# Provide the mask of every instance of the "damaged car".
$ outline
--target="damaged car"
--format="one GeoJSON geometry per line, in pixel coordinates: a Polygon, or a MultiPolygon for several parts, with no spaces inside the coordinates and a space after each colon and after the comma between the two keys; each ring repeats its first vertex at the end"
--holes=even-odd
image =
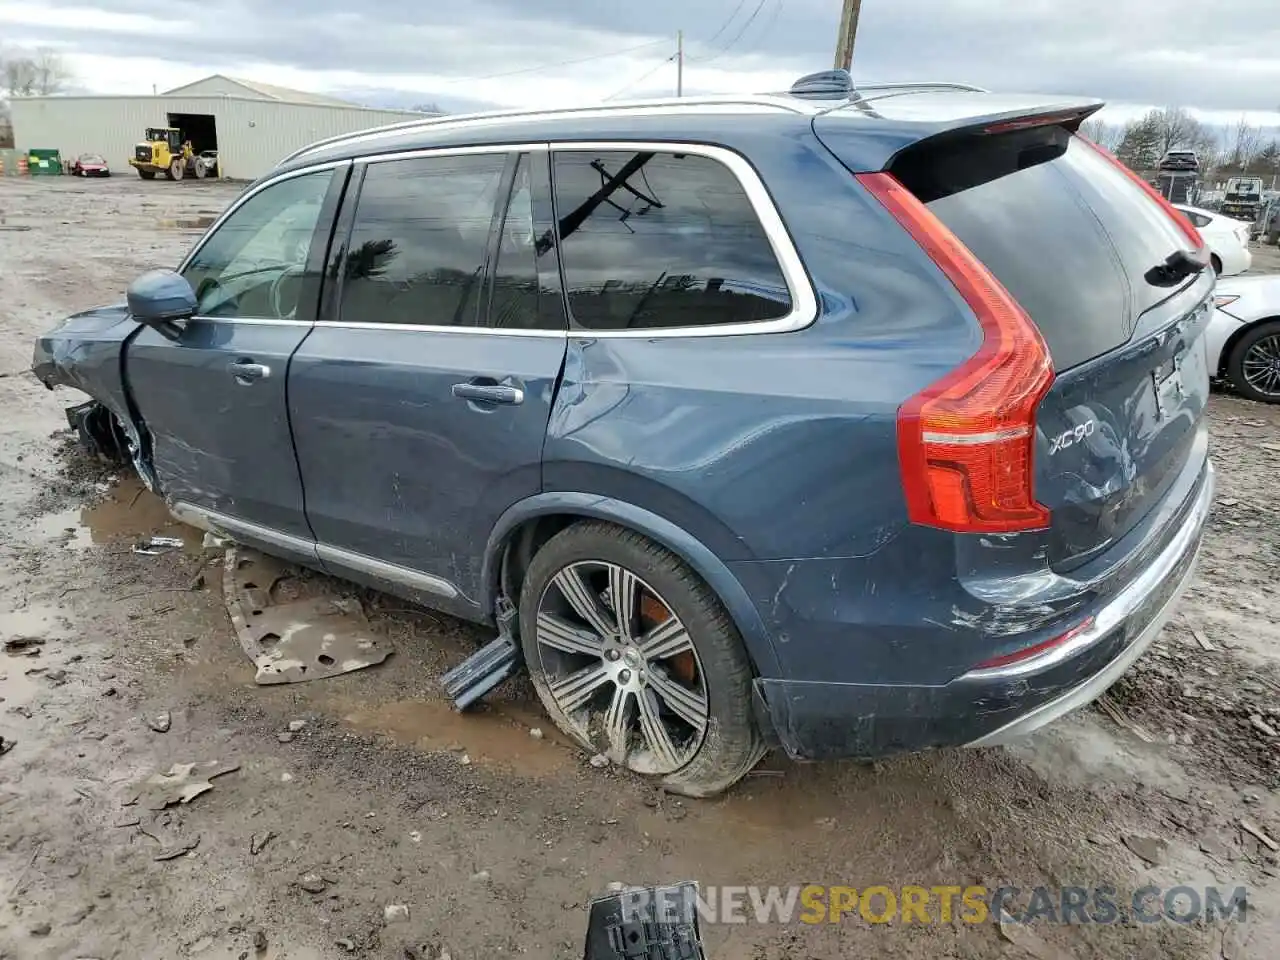
{"type": "Polygon", "coordinates": [[[78,413],[84,433],[128,458],[179,519],[270,553],[499,629],[501,635],[446,684],[473,699],[522,664],[553,721],[583,747],[686,795],[712,795],[743,777],[774,743],[796,759],[869,758],[942,746],[995,744],[1028,733],[1101,695],[1152,642],[1191,578],[1214,488],[1204,415],[1210,381],[1204,346],[1215,281],[1204,242],[1188,220],[1077,130],[1102,104],[1090,99],[994,94],[955,83],[860,87],[840,71],[804,78],[789,93],[422,120],[323,141],[293,155],[236,199],[178,268],[140,277],[122,304],[79,315],[37,341],[34,369],[46,385],[78,387],[96,403],[78,413]]]}

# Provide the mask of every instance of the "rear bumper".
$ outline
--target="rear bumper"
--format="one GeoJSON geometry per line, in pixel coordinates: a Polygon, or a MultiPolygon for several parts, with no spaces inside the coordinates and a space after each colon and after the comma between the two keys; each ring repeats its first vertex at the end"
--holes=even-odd
{"type": "MultiPolygon", "coordinates": [[[[987,746],[1021,737],[1098,698],[1133,664],[1156,638],[1192,577],[1213,498],[1214,478],[1212,466],[1206,464],[1204,477],[1174,536],[1128,584],[1092,613],[1094,624],[1065,643],[1032,658],[1003,667],[971,671],[943,685],[865,684],[757,679],[757,712],[770,724],[787,753],[798,760],[880,756],[944,746],[987,746]]],[[[1063,624],[1061,633],[1081,622],[1084,612],[1063,624]]]]}

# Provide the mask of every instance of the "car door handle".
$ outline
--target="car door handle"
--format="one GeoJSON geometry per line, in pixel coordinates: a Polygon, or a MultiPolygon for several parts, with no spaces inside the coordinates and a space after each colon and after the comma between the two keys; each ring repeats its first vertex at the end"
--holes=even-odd
{"type": "Polygon", "coordinates": [[[228,366],[228,370],[239,384],[247,386],[270,377],[272,369],[267,365],[245,360],[233,361],[228,366]]]}
{"type": "Polygon", "coordinates": [[[520,388],[502,384],[459,383],[453,385],[452,390],[454,398],[476,401],[503,404],[517,405],[522,403],[524,399],[524,391],[520,388]]]}

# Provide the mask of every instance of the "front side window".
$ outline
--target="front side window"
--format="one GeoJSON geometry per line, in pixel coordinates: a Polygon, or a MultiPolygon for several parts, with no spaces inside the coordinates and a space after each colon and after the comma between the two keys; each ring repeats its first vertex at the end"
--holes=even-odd
{"type": "Polygon", "coordinates": [[[208,238],[182,272],[197,295],[197,315],[220,318],[296,319],[307,261],[333,171],[325,170],[286,179],[260,190],[235,210],[208,238]]]}
{"type": "Polygon", "coordinates": [[[370,163],[357,202],[343,279],[341,320],[397,325],[472,326],[478,324],[487,248],[507,155],[493,154],[430,157],[370,163]]]}
{"type": "Polygon", "coordinates": [[[605,331],[710,326],[765,321],[787,316],[792,305],[784,275],[753,206],[736,176],[720,162],[705,156],[675,151],[558,151],[554,160],[555,189],[562,260],[573,324],[580,329],[605,331]]]}

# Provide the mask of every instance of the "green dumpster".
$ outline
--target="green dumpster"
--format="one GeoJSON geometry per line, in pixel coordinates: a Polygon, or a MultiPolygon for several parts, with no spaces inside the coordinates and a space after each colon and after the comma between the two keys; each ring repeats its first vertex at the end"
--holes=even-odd
{"type": "Polygon", "coordinates": [[[60,153],[57,149],[33,149],[28,152],[28,163],[29,171],[32,176],[61,176],[63,171],[60,153]]]}

